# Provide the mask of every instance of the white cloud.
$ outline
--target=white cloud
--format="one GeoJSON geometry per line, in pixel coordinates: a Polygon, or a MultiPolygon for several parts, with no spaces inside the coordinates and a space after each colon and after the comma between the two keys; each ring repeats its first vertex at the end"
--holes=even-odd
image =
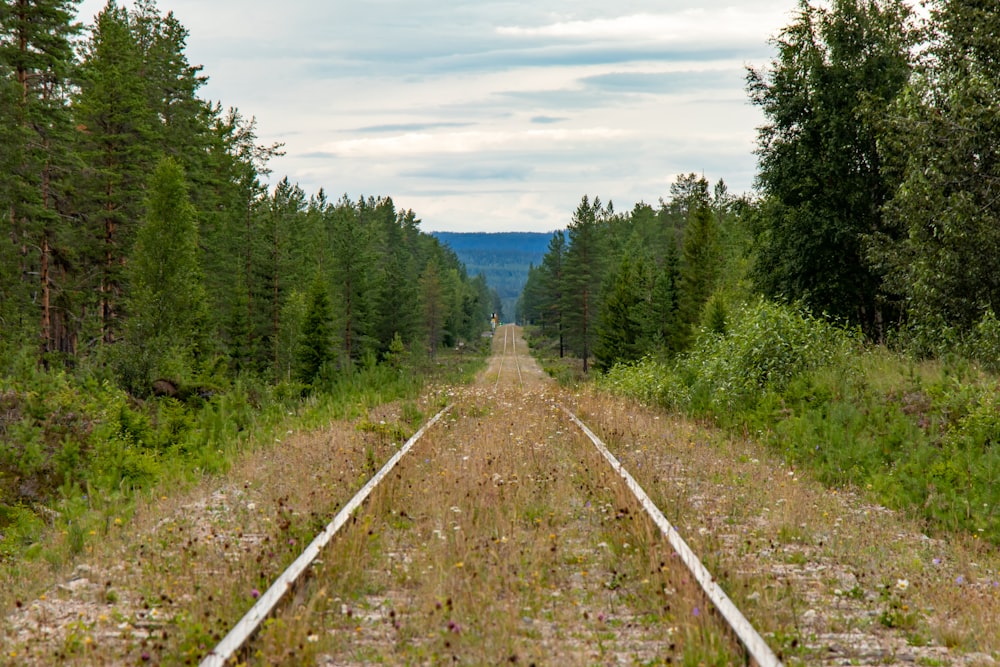
{"type": "MultiPolygon", "coordinates": [[[[797,0],[704,0],[696,10],[680,0],[576,0],[572,3],[537,0],[365,0],[361,2],[302,0],[277,4],[263,0],[158,0],[161,12],[172,10],[189,31],[188,56],[210,79],[202,94],[256,118],[260,144],[285,141],[287,155],[271,164],[274,180],[287,175],[307,191],[392,196],[399,206],[414,209],[427,230],[526,229],[545,231],[564,226],[583,193],[614,200],[619,209],[667,195],[670,179],[680,172],[704,172],[713,180],[723,176],[736,193],[750,188],[754,169],[753,143],[760,112],[747,103],[741,80],[744,64],[767,59],[767,39],[786,23],[797,0]]],[[[107,0],[84,0],[79,7],[86,23],[107,0]]]]}
{"type": "Polygon", "coordinates": [[[773,13],[730,7],[716,10],[690,9],[670,14],[641,13],[607,18],[564,21],[538,26],[500,26],[495,31],[501,35],[515,37],[534,37],[594,41],[628,41],[723,44],[735,38],[746,40],[759,40],[775,27],[775,17],[773,13]]]}
{"type": "Polygon", "coordinates": [[[631,134],[628,130],[617,128],[594,127],[575,129],[564,128],[542,129],[529,129],[521,131],[462,131],[440,132],[411,132],[383,137],[365,137],[330,142],[319,147],[319,152],[328,152],[343,158],[379,158],[423,155],[477,153],[488,151],[541,150],[563,144],[574,144],[617,139],[631,134]]]}

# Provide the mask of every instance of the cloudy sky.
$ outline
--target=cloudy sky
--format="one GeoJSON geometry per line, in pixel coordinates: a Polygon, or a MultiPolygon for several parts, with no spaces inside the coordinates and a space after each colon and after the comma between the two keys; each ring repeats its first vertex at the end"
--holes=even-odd
{"type": "MultiPolygon", "coordinates": [[[[613,2],[580,0],[158,0],[161,11],[172,11],[190,32],[187,57],[211,78],[202,95],[257,119],[261,143],[284,142],[287,154],[273,163],[273,178],[287,175],[311,194],[323,187],[330,196],[391,195],[399,208],[413,208],[426,231],[548,231],[565,226],[583,193],[613,201],[619,210],[668,196],[670,182],[677,173],[702,172],[711,182],[723,178],[735,193],[753,186],[755,129],[764,119],[747,101],[743,83],[745,67],[765,65],[772,52],[767,40],[789,22],[797,0],[648,0],[613,2]]],[[[88,25],[106,0],[82,0],[79,18],[88,25]]]]}

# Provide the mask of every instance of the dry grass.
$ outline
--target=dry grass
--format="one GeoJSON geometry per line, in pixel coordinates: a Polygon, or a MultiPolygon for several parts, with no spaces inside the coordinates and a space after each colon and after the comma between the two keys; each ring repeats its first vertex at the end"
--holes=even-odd
{"type": "Polygon", "coordinates": [[[853,662],[884,664],[991,664],[1000,652],[1000,554],[972,536],[956,536],[947,540],[928,538],[914,522],[866,500],[863,491],[833,492],[786,466],[755,443],[729,439],[716,432],[622,400],[589,394],[579,398],[579,409],[596,423],[611,447],[672,520],[720,579],[735,601],[788,663],[816,664],[853,662]]]}
{"type": "Polygon", "coordinates": [[[402,409],[398,405],[381,407],[359,423],[336,422],[321,431],[285,434],[284,441],[246,454],[224,479],[212,478],[189,490],[164,490],[140,505],[132,518],[111,524],[102,539],[94,539],[71,575],[25,569],[22,580],[10,583],[22,596],[0,631],[1,664],[195,664],[251,605],[256,591],[263,591],[335,512],[397,448],[390,435],[395,428],[371,429],[364,425],[396,422],[402,409]]]}

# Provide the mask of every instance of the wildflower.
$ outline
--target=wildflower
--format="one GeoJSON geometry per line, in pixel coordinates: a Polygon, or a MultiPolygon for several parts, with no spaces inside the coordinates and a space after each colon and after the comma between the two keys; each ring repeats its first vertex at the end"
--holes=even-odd
{"type": "Polygon", "coordinates": [[[317,634],[312,634],[308,635],[307,639],[310,643],[314,643],[318,642],[319,638],[317,634]]]}
{"type": "Polygon", "coordinates": [[[257,588],[253,588],[251,591],[251,596],[254,600],[255,599],[259,598],[260,594],[259,590],[257,588]]]}
{"type": "Polygon", "coordinates": [[[901,590],[899,591],[904,591],[908,588],[909,584],[908,580],[904,579],[897,579],[896,586],[895,584],[896,589],[901,590]]]}
{"type": "Polygon", "coordinates": [[[120,525],[122,524],[122,520],[120,517],[116,517],[114,520],[114,524],[116,525],[120,525]]]}

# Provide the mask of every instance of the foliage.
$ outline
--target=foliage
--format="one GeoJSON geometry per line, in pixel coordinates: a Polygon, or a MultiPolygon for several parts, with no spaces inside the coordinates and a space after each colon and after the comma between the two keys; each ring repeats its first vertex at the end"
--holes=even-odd
{"type": "MultiPolygon", "coordinates": [[[[712,419],[740,434],[752,433],[781,452],[791,465],[812,468],[820,479],[834,487],[850,485],[870,489],[882,504],[908,511],[926,520],[931,528],[967,531],[1000,544],[1000,491],[995,482],[1000,469],[999,381],[957,357],[920,366],[883,348],[858,346],[856,334],[838,329],[820,319],[773,304],[761,303],[732,314],[726,335],[703,334],[690,353],[670,362],[648,358],[635,364],[615,366],[599,383],[612,391],[712,419]]],[[[995,321],[983,323],[984,336],[995,336],[995,321]]]]}
{"type": "Polygon", "coordinates": [[[993,190],[1000,171],[997,148],[1000,114],[997,107],[1000,47],[994,41],[983,37],[1000,27],[1000,8],[992,4],[961,1],[933,2],[926,53],[908,90],[897,102],[886,125],[884,142],[894,167],[901,175],[900,187],[885,211],[892,227],[887,234],[873,236],[871,258],[886,269],[892,289],[905,302],[910,319],[926,327],[942,323],[967,333],[987,311],[1000,309],[1000,280],[997,269],[997,250],[1000,246],[1000,209],[993,190]]]}
{"type": "Polygon", "coordinates": [[[260,429],[270,429],[299,409],[360,410],[371,400],[390,400],[419,386],[411,352],[431,344],[476,349],[494,300],[484,278],[471,278],[453,251],[421,231],[414,211],[397,211],[390,197],[342,198],[331,206],[322,190],[310,196],[286,176],[267,186],[271,159],[282,154],[280,144],[258,145],[255,120],[198,96],[207,78],[186,58],[187,31],[172,13],[161,13],[154,0],[106,4],[78,41],[73,0],[43,0],[3,5],[0,11],[0,208],[9,224],[0,247],[0,517],[0,535],[18,544],[34,538],[38,515],[53,507],[68,522],[70,543],[81,544],[85,532],[76,518],[172,478],[221,470],[237,445],[260,429]],[[419,293],[420,276],[436,276],[434,331],[425,328],[429,292],[419,293]]]}
{"type": "Polygon", "coordinates": [[[567,350],[581,358],[585,374],[592,354],[600,370],[653,353],[677,354],[691,342],[693,330],[702,322],[704,309],[717,292],[719,300],[742,298],[746,262],[742,242],[747,233],[740,217],[748,207],[737,206],[721,180],[710,193],[709,181],[694,174],[680,174],[671,188],[671,201],[661,200],[659,210],[641,202],[626,214],[583,196],[567,232],[555,232],[540,266],[530,268],[519,310],[526,323],[538,325],[537,334],[558,340],[560,358],[567,350]]]}
{"type": "Polygon", "coordinates": [[[656,400],[678,408],[699,411],[753,407],[760,396],[769,391],[780,391],[801,374],[847,356],[854,343],[850,334],[804,311],[800,312],[788,307],[760,300],[737,310],[723,334],[704,329],[695,345],[669,365],[652,361],[636,365],[616,367],[601,383],[619,392],[633,393],[629,385],[646,386],[638,393],[642,398],[656,400]],[[651,377],[663,374],[662,380],[651,383],[651,377]]]}
{"type": "Polygon", "coordinates": [[[883,220],[882,205],[892,196],[896,183],[894,172],[884,169],[879,124],[906,83],[910,72],[910,48],[913,41],[908,5],[900,0],[836,0],[828,7],[801,0],[795,20],[773,41],[779,53],[768,69],[748,71],[748,89],[752,102],[761,108],[768,120],[758,134],[759,186],[763,197],[755,218],[755,283],[768,297],[799,301],[816,310],[861,326],[873,339],[884,336],[884,323],[894,317],[883,283],[883,271],[868,262],[864,252],[867,235],[891,232],[883,220]]]}
{"type": "Polygon", "coordinates": [[[324,282],[318,273],[308,295],[308,304],[298,343],[296,359],[297,363],[296,379],[307,385],[313,384],[325,366],[331,365],[334,358],[332,340],[332,313],[329,296],[324,282]]]}
{"type": "MultiPolygon", "coordinates": [[[[0,559],[20,559],[40,540],[54,519],[56,530],[71,525],[106,525],[113,515],[125,510],[135,495],[166,483],[180,483],[225,470],[241,449],[251,443],[269,443],[294,424],[313,428],[334,418],[355,417],[377,404],[416,397],[427,379],[447,373],[466,375],[481,363],[481,354],[451,355],[432,368],[401,356],[396,365],[370,363],[323,379],[303,404],[301,383],[270,384],[245,374],[205,395],[180,390],[174,397],[162,396],[138,402],[108,379],[85,373],[74,375],[61,371],[39,369],[33,362],[31,349],[0,347],[0,485],[0,559]]],[[[457,381],[461,378],[449,376],[441,380],[457,381]]]]}

